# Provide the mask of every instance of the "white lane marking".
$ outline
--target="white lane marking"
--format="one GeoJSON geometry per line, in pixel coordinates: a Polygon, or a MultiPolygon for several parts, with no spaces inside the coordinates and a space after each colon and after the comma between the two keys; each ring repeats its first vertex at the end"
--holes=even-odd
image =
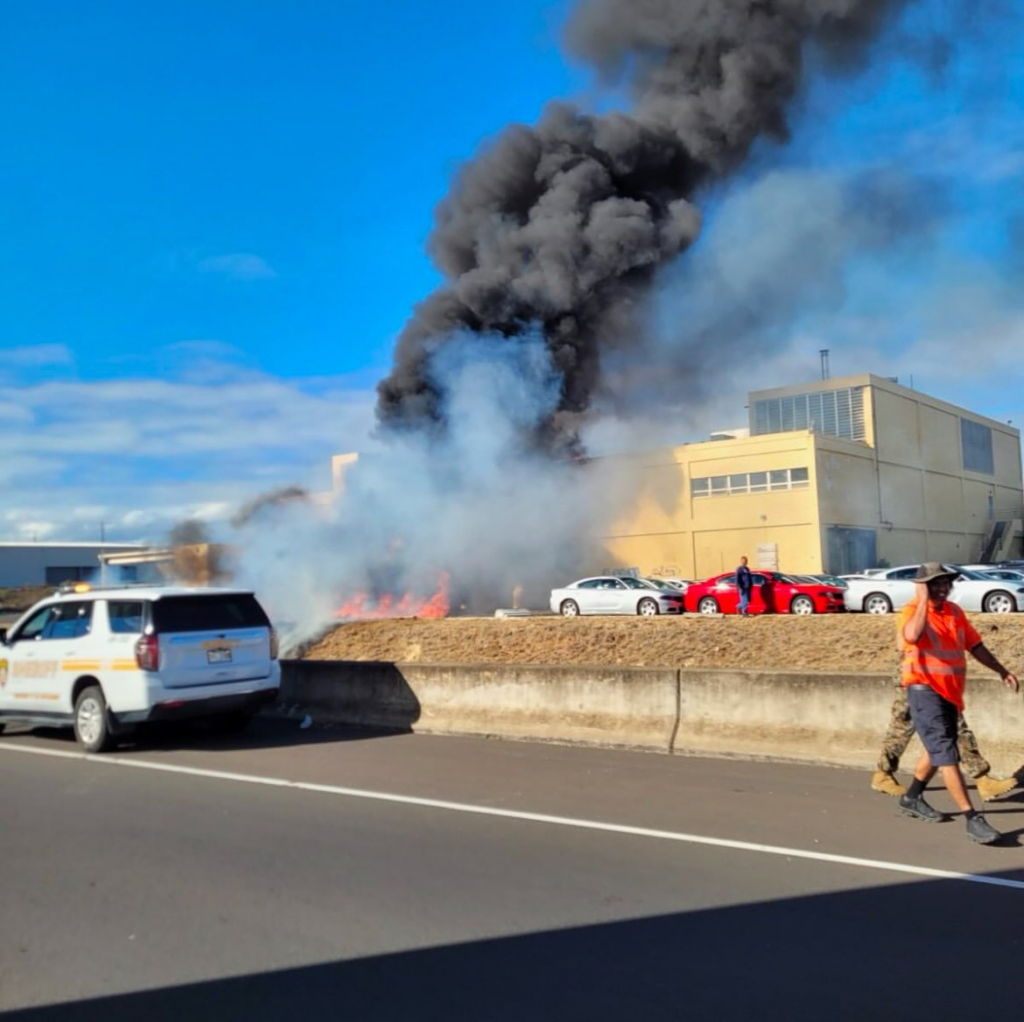
{"type": "Polygon", "coordinates": [[[974,874],[943,870],[916,865],[832,854],[742,841],[574,818],[527,812],[366,790],[168,764],[107,754],[103,755],[42,749],[0,742],[0,750],[60,758],[84,760],[96,764],[126,767],[334,795],[553,825],[743,851],[907,874],[935,879],[954,880],[1024,890],[1024,882],[983,874],[974,874]]]}

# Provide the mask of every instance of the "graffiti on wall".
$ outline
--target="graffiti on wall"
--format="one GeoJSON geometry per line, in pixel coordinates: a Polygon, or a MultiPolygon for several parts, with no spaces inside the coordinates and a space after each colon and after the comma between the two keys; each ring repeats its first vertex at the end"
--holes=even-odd
{"type": "Polygon", "coordinates": [[[674,564],[656,565],[652,570],[651,574],[656,577],[665,577],[669,578],[680,577],[681,571],[678,565],[674,564]]]}

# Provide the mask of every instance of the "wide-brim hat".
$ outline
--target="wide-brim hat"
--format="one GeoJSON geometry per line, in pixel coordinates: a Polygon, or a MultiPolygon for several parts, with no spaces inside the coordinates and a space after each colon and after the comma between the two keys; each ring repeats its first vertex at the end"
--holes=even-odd
{"type": "Polygon", "coordinates": [[[920,565],[914,577],[914,581],[927,582],[943,578],[948,578],[951,582],[960,576],[960,572],[938,562],[925,562],[920,565]]]}

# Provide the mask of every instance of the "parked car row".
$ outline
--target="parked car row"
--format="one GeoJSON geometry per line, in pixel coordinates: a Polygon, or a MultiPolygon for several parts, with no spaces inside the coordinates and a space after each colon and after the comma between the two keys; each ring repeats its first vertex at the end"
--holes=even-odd
{"type": "MultiPolygon", "coordinates": [[[[728,572],[700,581],[608,575],[585,578],[551,591],[550,609],[564,616],[599,614],[623,614],[649,616],[687,612],[710,615],[738,613],[739,595],[735,572],[728,572]]],[[[758,569],[752,572],[753,585],[748,610],[750,614],[787,613],[802,615],[843,611],[883,614],[893,612],[915,596],[914,578],[918,564],[889,568],[878,568],[851,575],[799,575],[758,569]]],[[[950,598],[967,611],[994,613],[1024,612],[1024,564],[1017,566],[990,565],[948,566],[958,573],[950,598]]]]}
{"type": "MultiPolygon", "coordinates": [[[[960,573],[955,582],[949,599],[968,611],[991,613],[1012,613],[1024,610],[1024,575],[1014,569],[989,568],[984,571],[950,564],[950,569],[960,573]]],[[[850,611],[878,614],[892,613],[915,595],[914,577],[919,567],[915,564],[886,569],[870,569],[860,574],[843,576],[848,585],[844,592],[846,609],[850,611]]]]}
{"type": "MultiPolygon", "coordinates": [[[[709,615],[738,612],[739,596],[735,572],[729,572],[699,582],[607,575],[581,579],[550,592],[550,610],[568,618],[584,614],[623,614],[649,616],[687,612],[709,615]]],[[[776,613],[811,614],[844,611],[843,588],[810,576],[790,576],[780,572],[759,570],[752,573],[752,591],[748,609],[751,614],[776,613]]]]}

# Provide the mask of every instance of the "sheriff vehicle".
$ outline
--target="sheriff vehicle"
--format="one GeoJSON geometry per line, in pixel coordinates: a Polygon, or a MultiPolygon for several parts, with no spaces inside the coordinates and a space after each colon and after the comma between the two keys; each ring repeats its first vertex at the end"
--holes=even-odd
{"type": "Polygon", "coordinates": [[[87,752],[101,752],[147,721],[216,717],[229,727],[243,727],[259,707],[276,699],[280,683],[276,636],[267,616],[252,592],[231,589],[123,586],[106,588],[77,584],[62,589],[33,606],[3,635],[0,644],[0,731],[11,722],[38,726],[71,725],[80,744],[87,752]]]}

